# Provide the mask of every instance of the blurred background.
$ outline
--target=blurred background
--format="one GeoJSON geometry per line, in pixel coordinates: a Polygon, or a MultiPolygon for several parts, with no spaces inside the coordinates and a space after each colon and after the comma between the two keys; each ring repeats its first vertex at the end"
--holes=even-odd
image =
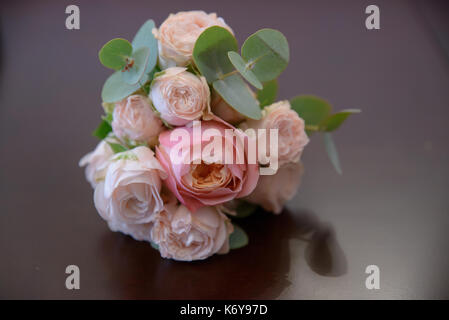
{"type": "Polygon", "coordinates": [[[17,1],[0,3],[0,298],[61,299],[97,298],[130,299],[134,298],[175,299],[440,299],[449,298],[449,235],[449,143],[449,6],[447,1],[366,1],[362,0],[318,1],[199,1],[164,0],[126,1],[17,1]],[[150,245],[110,231],[94,208],[91,188],[77,164],[80,158],[95,147],[97,140],[90,135],[99,122],[102,112],[100,95],[102,86],[110,72],[98,62],[98,50],[111,38],[122,37],[131,40],[143,22],[152,17],[158,26],[171,13],[196,9],[217,13],[233,28],[240,43],[257,30],[266,27],[280,30],[290,42],[291,62],[280,78],[279,99],[288,99],[299,94],[314,94],[328,99],[336,110],[359,107],[363,112],[347,121],[334,136],[343,168],[342,177],[336,173],[328,160],[320,137],[314,136],[303,155],[305,175],[299,192],[279,217],[262,212],[241,223],[249,232],[250,245],[225,256],[216,256],[204,262],[182,263],[162,259],[150,245]],[[69,291],[65,287],[65,267],[71,264],[79,265],[82,289],[69,291]],[[67,30],[65,7],[74,3],[80,7],[80,30],[67,30]],[[380,30],[367,30],[365,9],[370,3],[380,7],[380,30]],[[380,290],[369,290],[365,287],[366,267],[374,264],[380,268],[380,290]]]}

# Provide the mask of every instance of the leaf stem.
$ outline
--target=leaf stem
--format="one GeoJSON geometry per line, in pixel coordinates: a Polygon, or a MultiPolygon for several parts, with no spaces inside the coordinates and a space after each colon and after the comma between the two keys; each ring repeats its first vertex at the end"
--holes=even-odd
{"type": "Polygon", "coordinates": [[[238,70],[234,70],[232,71],[220,76],[219,79],[222,80],[225,78],[237,73],[238,73],[238,70]]]}

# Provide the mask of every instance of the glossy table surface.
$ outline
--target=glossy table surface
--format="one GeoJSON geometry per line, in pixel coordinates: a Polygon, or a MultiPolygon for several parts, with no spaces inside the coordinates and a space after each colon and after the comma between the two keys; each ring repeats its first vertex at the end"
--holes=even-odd
{"type": "Polygon", "coordinates": [[[272,299],[376,299],[449,298],[449,247],[447,231],[449,227],[449,51],[448,6],[442,1],[376,1],[381,11],[381,30],[369,31],[365,28],[365,8],[370,1],[265,1],[263,5],[258,1],[78,1],[81,13],[81,29],[68,31],[65,27],[65,1],[17,1],[1,4],[0,139],[0,298],[125,299],[141,298],[272,299]],[[131,39],[139,26],[150,17],[160,24],[169,13],[192,9],[218,12],[234,30],[240,43],[250,34],[263,27],[272,27],[282,31],[290,42],[291,58],[289,66],[280,78],[280,100],[304,93],[317,94],[330,100],[336,109],[359,108],[364,111],[346,123],[335,135],[344,172],[342,177],[335,173],[326,157],[320,137],[313,137],[303,156],[305,171],[300,191],[279,217],[261,212],[242,222],[250,237],[250,246],[202,262],[184,263],[162,259],[150,245],[110,231],[94,208],[91,189],[77,163],[81,156],[94,148],[97,142],[91,135],[102,114],[100,95],[101,87],[109,72],[98,62],[97,53],[102,44],[116,36],[131,39]],[[69,291],[65,287],[65,267],[71,263],[80,267],[82,289],[69,291]],[[367,290],[365,267],[373,264],[380,268],[380,290],[367,290]]]}

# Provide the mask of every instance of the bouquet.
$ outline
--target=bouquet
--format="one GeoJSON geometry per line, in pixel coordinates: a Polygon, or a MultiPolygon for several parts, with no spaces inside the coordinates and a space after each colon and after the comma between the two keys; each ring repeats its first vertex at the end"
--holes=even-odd
{"type": "Polygon", "coordinates": [[[350,115],[360,111],[351,109],[333,113],[328,102],[315,96],[303,95],[289,100],[275,101],[278,87],[277,78],[286,67],[290,56],[288,42],[281,32],[271,29],[261,29],[247,38],[240,50],[233,31],[222,18],[200,11],[172,13],[157,29],[152,19],[145,22],[131,42],[120,38],[109,41],[99,51],[100,63],[115,71],[105,82],[102,92],[104,115],[100,124],[93,134],[101,140],[97,147],[80,160],[80,166],[85,166],[85,176],[94,189],[94,201],[96,209],[112,231],[122,232],[140,241],[148,241],[165,258],[186,261],[205,259],[215,254],[223,254],[248,244],[248,237],[244,230],[234,223],[236,217],[246,217],[257,211],[258,207],[278,215],[285,204],[297,191],[303,170],[301,156],[312,134],[319,132],[323,135],[326,149],[333,165],[341,173],[337,152],[331,135],[350,115]]]}

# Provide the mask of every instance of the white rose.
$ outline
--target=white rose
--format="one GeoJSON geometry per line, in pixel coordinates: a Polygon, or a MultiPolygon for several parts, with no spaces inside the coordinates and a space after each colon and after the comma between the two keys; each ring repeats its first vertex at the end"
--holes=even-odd
{"type": "Polygon", "coordinates": [[[156,144],[159,133],[164,129],[162,122],[153,111],[148,98],[140,95],[132,95],[127,98],[117,103],[116,104],[113,113],[112,129],[114,133],[120,140],[125,141],[129,140],[137,142],[144,142],[152,145],[156,144]]]}
{"type": "Polygon", "coordinates": [[[154,106],[160,114],[161,118],[171,125],[178,126],[184,125],[189,122],[200,118],[205,114],[210,113],[210,94],[209,87],[204,77],[199,77],[189,72],[184,68],[176,67],[165,69],[160,76],[156,77],[152,83],[149,96],[154,106]]]}
{"type": "Polygon", "coordinates": [[[92,188],[95,188],[98,182],[104,178],[108,163],[108,161],[114,153],[106,141],[102,140],[97,146],[95,150],[83,156],[79,162],[79,166],[82,167],[86,166],[85,174],[87,181],[91,184],[92,188]]]}
{"type": "Polygon", "coordinates": [[[146,147],[138,147],[129,151],[116,154],[111,160],[106,173],[105,180],[101,182],[96,186],[94,194],[94,200],[97,210],[102,218],[109,222],[113,223],[117,222],[131,224],[142,224],[151,222],[154,218],[156,214],[162,210],[164,205],[160,194],[161,188],[161,178],[166,178],[166,174],[155,157],[153,151],[146,147]]]}
{"type": "Polygon", "coordinates": [[[158,245],[162,257],[183,261],[202,260],[217,253],[222,254],[229,252],[229,235],[233,232],[233,227],[228,218],[215,207],[202,207],[193,214],[183,205],[179,205],[174,211],[166,210],[161,212],[155,220],[151,233],[151,240],[158,245]]]}
{"type": "MultiPolygon", "coordinates": [[[[273,104],[264,108],[263,113],[263,118],[259,120],[247,120],[243,127],[248,127],[256,129],[278,129],[278,160],[279,166],[291,162],[297,163],[300,159],[303,149],[308,144],[309,139],[305,131],[305,124],[303,119],[299,117],[297,113],[293,110],[291,108],[289,101],[285,100],[273,104]]],[[[269,142],[268,137],[266,142],[269,142]]],[[[268,145],[266,150],[269,150],[268,145]]],[[[269,136],[268,130],[267,135],[269,136]]]]}
{"type": "Polygon", "coordinates": [[[203,11],[190,11],[188,12],[180,12],[176,14],[171,14],[161,25],[158,30],[154,29],[153,33],[158,40],[159,64],[163,69],[176,66],[186,66],[191,61],[194,45],[200,34],[206,29],[212,26],[221,26],[233,33],[230,27],[228,27],[222,18],[218,18],[215,13],[208,14],[203,11]]]}
{"type": "Polygon", "coordinates": [[[298,190],[303,172],[303,167],[302,163],[288,163],[278,169],[277,173],[273,175],[262,175],[259,177],[259,181],[254,191],[247,197],[244,199],[250,202],[262,206],[267,211],[277,214],[281,213],[285,203],[294,197],[298,190]]]}

